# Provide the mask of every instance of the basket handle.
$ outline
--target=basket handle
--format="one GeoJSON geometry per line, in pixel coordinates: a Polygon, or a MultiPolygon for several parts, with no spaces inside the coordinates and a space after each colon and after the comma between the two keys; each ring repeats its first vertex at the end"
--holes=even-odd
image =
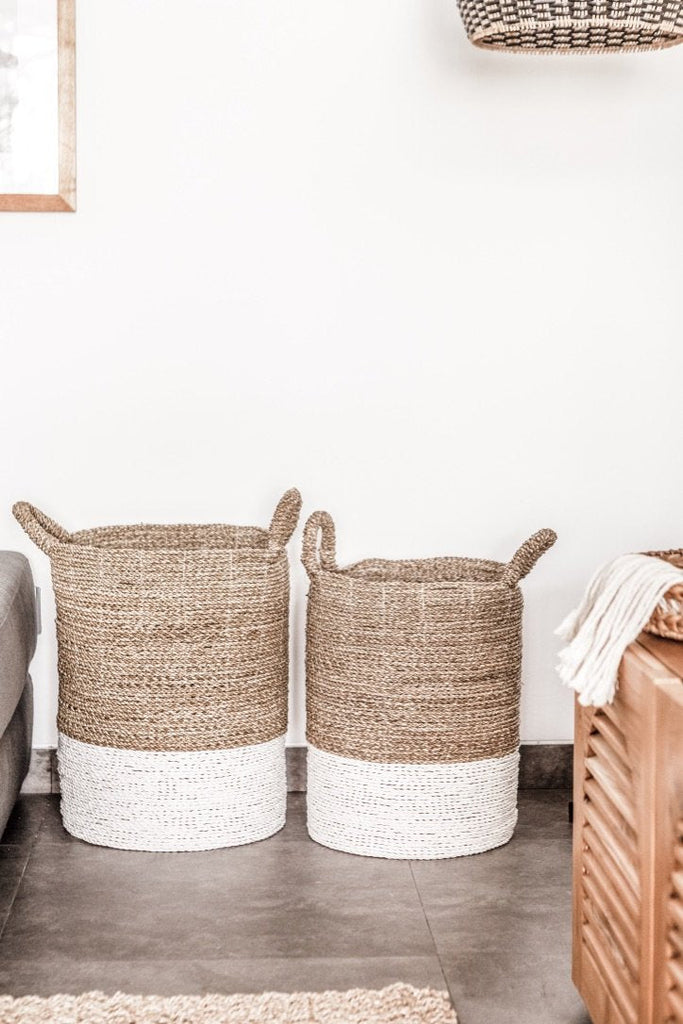
{"type": "Polygon", "coordinates": [[[29,503],[25,502],[19,502],[14,504],[12,511],[16,519],[27,534],[45,554],[50,555],[52,549],[63,544],[71,543],[71,534],[44,513],[29,503]]]}
{"type": "Polygon", "coordinates": [[[282,497],[278,503],[273,514],[269,528],[270,539],[279,546],[285,547],[297,526],[302,504],[301,493],[295,488],[290,488],[282,497]]]}
{"type": "Polygon", "coordinates": [[[311,579],[323,570],[332,572],[337,569],[336,558],[336,534],[334,522],[330,514],[325,511],[315,511],[308,519],[304,528],[302,554],[302,562],[308,574],[311,579]]]}
{"type": "Polygon", "coordinates": [[[512,588],[530,572],[542,555],[557,541],[557,534],[552,529],[541,529],[521,545],[504,569],[501,580],[512,588]]]}

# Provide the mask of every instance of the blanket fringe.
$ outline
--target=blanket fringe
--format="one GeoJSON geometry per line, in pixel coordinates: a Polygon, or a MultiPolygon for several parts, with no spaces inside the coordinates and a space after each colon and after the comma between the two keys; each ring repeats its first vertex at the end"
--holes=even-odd
{"type": "Polygon", "coordinates": [[[568,643],[560,652],[557,670],[562,682],[579,693],[579,703],[585,706],[600,706],[613,702],[617,690],[619,666],[625,650],[637,637],[649,620],[653,610],[672,586],[683,583],[683,571],[660,558],[639,554],[628,554],[604,564],[594,575],[579,606],[567,616],[555,632],[568,643]]]}

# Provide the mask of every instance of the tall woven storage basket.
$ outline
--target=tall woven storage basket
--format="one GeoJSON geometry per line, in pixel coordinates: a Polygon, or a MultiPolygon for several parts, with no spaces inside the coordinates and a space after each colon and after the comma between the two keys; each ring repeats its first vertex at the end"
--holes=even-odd
{"type": "Polygon", "coordinates": [[[508,564],[472,559],[447,558],[407,561],[367,560],[342,569],[336,566],[334,524],[328,513],[315,512],[304,530],[303,561],[310,579],[307,628],[308,829],[312,838],[325,846],[351,853],[390,858],[431,859],[477,853],[506,843],[513,834],[517,812],[522,596],[518,583],[556,539],[552,530],[541,530],[525,543],[508,564]]]}
{"type": "Polygon", "coordinates": [[[286,798],[284,735],[287,727],[289,574],[285,547],[297,523],[301,504],[299,492],[291,489],[281,498],[269,528],[220,525],[147,525],[106,527],[70,533],[28,503],[15,504],[14,514],[29,536],[49,556],[56,598],[59,669],[58,754],[64,828],[90,843],[119,848],[161,851],[201,850],[262,840],[284,826],[286,798]]]}

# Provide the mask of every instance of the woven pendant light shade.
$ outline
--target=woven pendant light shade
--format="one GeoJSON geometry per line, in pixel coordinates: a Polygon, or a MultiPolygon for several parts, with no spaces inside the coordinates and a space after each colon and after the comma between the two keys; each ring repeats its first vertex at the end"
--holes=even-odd
{"type": "Polygon", "coordinates": [[[661,49],[683,42],[683,0],[458,0],[460,12],[470,41],[479,48],[531,53],[603,53],[661,49]]]}

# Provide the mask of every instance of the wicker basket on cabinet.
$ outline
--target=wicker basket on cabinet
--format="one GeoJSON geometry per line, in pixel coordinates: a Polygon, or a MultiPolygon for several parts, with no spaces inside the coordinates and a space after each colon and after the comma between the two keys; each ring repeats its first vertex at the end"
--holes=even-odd
{"type": "MultiPolygon", "coordinates": [[[[670,589],[655,608],[649,621],[645,628],[647,632],[664,638],[683,641],[683,585],[677,585],[670,589]]],[[[656,552],[647,552],[650,556],[659,558],[669,562],[678,568],[683,569],[683,550],[676,549],[656,552]]]]}
{"type": "Polygon", "coordinates": [[[285,546],[297,523],[302,499],[293,489],[280,500],[269,529],[223,525],[147,525],[113,526],[70,533],[28,503],[15,504],[14,514],[31,539],[49,556],[56,599],[59,670],[58,755],[64,825],[72,835],[99,845],[142,850],[195,850],[242,844],[268,837],[284,825],[286,793],[284,739],[287,723],[289,573],[285,546]]]}
{"type": "Polygon", "coordinates": [[[310,579],[307,626],[308,829],[313,839],[328,847],[364,855],[397,858],[440,858],[480,852],[508,842],[515,828],[518,769],[522,596],[518,583],[556,539],[552,530],[542,530],[525,543],[508,564],[473,559],[443,558],[409,561],[368,560],[343,568],[336,567],[334,523],[327,512],[312,514],[304,530],[303,561],[310,579]]]}

